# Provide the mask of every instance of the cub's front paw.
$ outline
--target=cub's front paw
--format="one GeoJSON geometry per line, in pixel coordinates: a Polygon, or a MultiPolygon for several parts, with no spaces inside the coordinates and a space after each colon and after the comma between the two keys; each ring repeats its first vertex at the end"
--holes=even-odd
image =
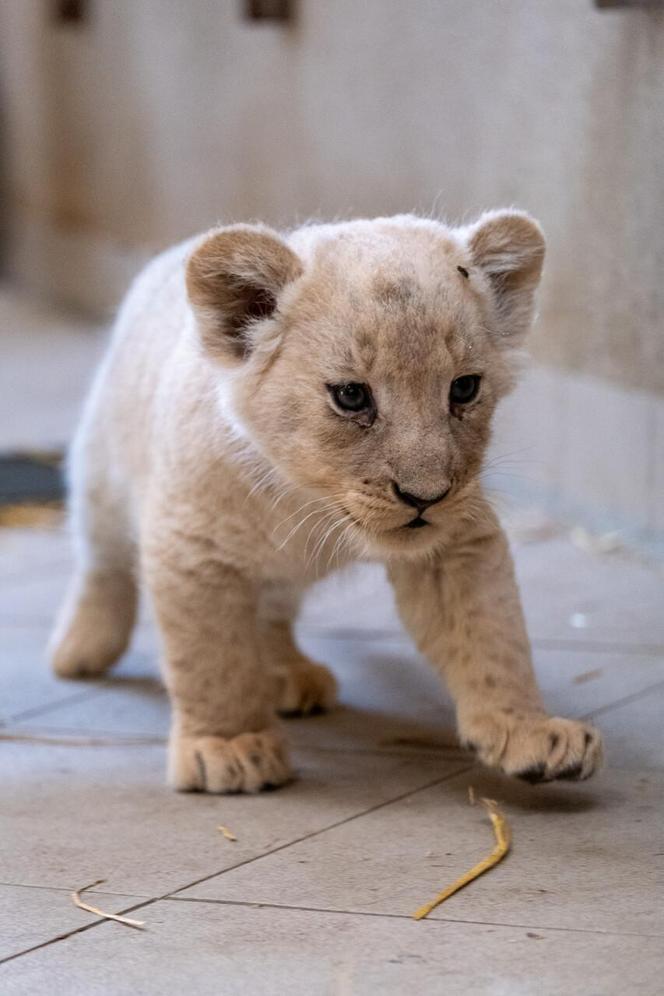
{"type": "Polygon", "coordinates": [[[327,667],[301,657],[277,671],[278,689],[278,711],[285,716],[307,715],[329,710],[336,704],[337,694],[337,680],[327,667]]]}
{"type": "Polygon", "coordinates": [[[267,729],[256,733],[244,733],[229,739],[216,736],[190,736],[174,733],[171,738],[169,750],[169,781],[178,791],[199,791],[213,793],[255,793],[264,788],[279,786],[289,781],[292,777],[284,739],[277,730],[267,729]]]}
{"type": "Polygon", "coordinates": [[[460,724],[460,737],[463,744],[475,750],[480,760],[485,764],[532,783],[553,781],[557,779],[582,780],[591,776],[600,766],[602,758],[602,741],[599,732],[589,724],[536,713],[523,713],[499,710],[491,713],[479,713],[466,717],[460,724]]]}

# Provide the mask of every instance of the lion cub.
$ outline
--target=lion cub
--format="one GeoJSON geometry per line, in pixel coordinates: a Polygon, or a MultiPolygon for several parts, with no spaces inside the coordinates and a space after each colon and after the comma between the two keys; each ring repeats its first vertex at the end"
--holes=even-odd
{"type": "Polygon", "coordinates": [[[508,546],[495,516],[482,494],[479,477],[495,405],[514,383],[518,351],[530,327],[545,243],[538,225],[526,213],[498,210],[461,229],[411,215],[306,227],[283,235],[262,226],[237,225],[216,229],[155,259],[136,280],[119,313],[112,344],[95,380],[71,454],[71,506],[78,567],[51,642],[53,667],[61,677],[101,675],[127,647],[135,617],[138,567],[155,608],[173,711],[169,772],[176,789],[251,793],[292,777],[277,714],[333,705],[336,681],[327,669],[304,658],[293,641],[292,624],[303,588],[334,566],[365,558],[384,560],[403,619],[419,648],[444,677],[456,702],[460,738],[486,764],[531,781],[589,777],[601,761],[601,737],[587,724],[547,716],[536,684],[508,546]]]}

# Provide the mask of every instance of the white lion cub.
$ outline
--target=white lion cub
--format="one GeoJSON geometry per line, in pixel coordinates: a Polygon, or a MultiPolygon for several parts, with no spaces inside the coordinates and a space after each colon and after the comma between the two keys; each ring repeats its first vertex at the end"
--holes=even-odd
{"type": "Polygon", "coordinates": [[[589,777],[601,761],[601,738],[589,724],[547,716],[537,689],[507,542],[481,491],[479,477],[495,405],[514,383],[517,351],[530,327],[545,245],[538,225],[526,213],[498,210],[461,229],[411,215],[306,227],[282,235],[263,226],[237,225],[216,229],[155,259],[136,280],[119,313],[114,337],[91,392],[71,455],[71,505],[78,568],[52,639],[53,669],[63,677],[103,674],[124,652],[134,623],[139,569],[154,604],[173,712],[169,778],[176,789],[248,793],[288,781],[291,773],[277,713],[331,706],[336,682],[327,669],[308,660],[295,646],[291,627],[302,591],[332,565],[365,558],[384,560],[404,622],[419,647],[445,679],[456,702],[460,738],[488,765],[532,781],[589,777]]]}

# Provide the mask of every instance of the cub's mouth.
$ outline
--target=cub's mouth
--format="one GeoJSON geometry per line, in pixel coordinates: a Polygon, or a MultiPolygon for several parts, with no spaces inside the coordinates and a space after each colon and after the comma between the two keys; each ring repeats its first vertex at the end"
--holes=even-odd
{"type": "Polygon", "coordinates": [[[413,529],[418,529],[432,524],[420,515],[418,515],[413,519],[408,522],[400,528],[413,529]]]}

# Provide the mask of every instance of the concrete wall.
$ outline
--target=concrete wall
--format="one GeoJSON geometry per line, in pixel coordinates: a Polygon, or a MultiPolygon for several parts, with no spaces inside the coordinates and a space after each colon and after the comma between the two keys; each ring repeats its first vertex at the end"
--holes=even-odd
{"type": "Polygon", "coordinates": [[[0,0],[0,114],[5,120],[5,178],[10,233],[5,255],[9,271],[29,286],[97,311],[111,310],[145,254],[218,221],[261,219],[284,226],[305,218],[384,213],[415,209],[462,220],[488,206],[518,204],[541,218],[550,246],[533,353],[539,365],[504,415],[497,449],[511,451],[533,426],[538,433],[522,451],[520,476],[561,497],[561,505],[575,515],[594,505],[607,511],[596,521],[664,531],[664,9],[597,10],[590,0],[303,0],[291,27],[244,22],[241,0],[88,0],[88,22],[66,27],[53,22],[47,0],[0,0]]]}
{"type": "MultiPolygon", "coordinates": [[[[303,0],[293,27],[285,28],[242,21],[241,0],[89,0],[90,20],[81,26],[57,26],[43,0],[0,0],[3,67],[2,97],[8,129],[10,204],[15,218],[13,266],[29,279],[31,265],[74,296],[77,281],[62,273],[67,251],[57,251],[58,238],[77,256],[109,254],[122,271],[123,251],[133,250],[160,246],[220,219],[262,218],[283,225],[311,215],[372,214],[414,208],[460,218],[491,205],[517,203],[540,216],[550,239],[550,256],[534,352],[542,360],[664,394],[664,280],[664,10],[597,11],[589,0],[303,0]]],[[[89,305],[104,292],[91,287],[89,305]]]]}

